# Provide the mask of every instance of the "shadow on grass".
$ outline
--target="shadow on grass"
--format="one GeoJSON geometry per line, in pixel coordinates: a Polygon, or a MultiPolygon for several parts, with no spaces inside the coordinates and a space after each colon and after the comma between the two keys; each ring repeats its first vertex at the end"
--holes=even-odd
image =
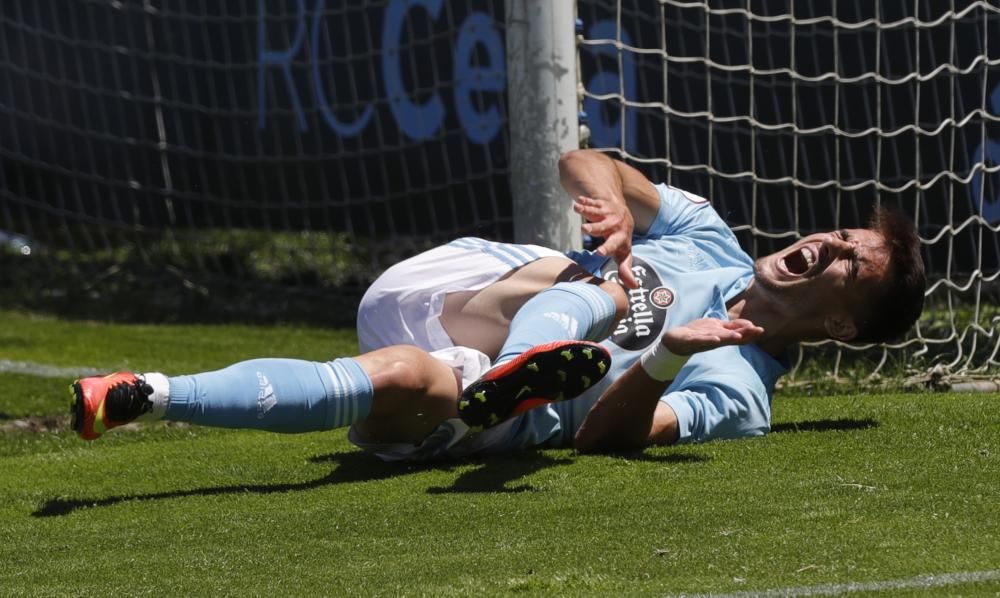
{"type": "Polygon", "coordinates": [[[810,420],[797,422],[789,422],[774,424],[771,429],[771,433],[804,432],[812,432],[845,431],[862,430],[876,428],[880,424],[875,420],[870,418],[858,419],[843,418],[837,419],[810,420]]]}
{"type": "Polygon", "coordinates": [[[431,487],[426,490],[429,494],[470,493],[517,493],[538,491],[535,487],[529,484],[522,484],[511,487],[508,484],[542,469],[572,463],[573,459],[565,457],[556,457],[540,452],[531,452],[509,457],[499,457],[474,460],[470,462],[481,466],[463,472],[447,487],[431,487]]]}
{"type": "MultiPolygon", "coordinates": [[[[54,498],[46,501],[32,514],[33,518],[68,515],[80,509],[110,506],[123,502],[137,500],[156,500],[200,496],[253,493],[260,494],[307,490],[335,484],[374,481],[434,469],[449,471],[460,465],[478,465],[478,467],[464,471],[447,487],[428,487],[428,494],[479,493],[517,493],[538,491],[530,484],[507,486],[512,482],[545,468],[569,464],[575,460],[568,457],[556,457],[544,452],[532,451],[510,456],[484,458],[461,462],[403,463],[386,463],[364,452],[350,451],[317,456],[309,460],[314,463],[336,463],[336,468],[325,476],[307,482],[283,484],[242,484],[141,494],[120,495],[91,499],[74,499],[54,498]]],[[[844,431],[871,429],[879,425],[875,419],[853,419],[843,418],[779,423],[772,426],[772,433],[844,431]]],[[[605,456],[610,458],[678,464],[705,462],[707,457],[688,454],[652,454],[641,452],[623,452],[605,456]]]]}
{"type": "MultiPolygon", "coordinates": [[[[254,493],[265,494],[294,491],[304,491],[336,484],[375,481],[435,469],[450,471],[459,466],[476,465],[473,469],[461,472],[450,487],[428,487],[428,494],[474,493],[517,493],[538,491],[535,487],[525,484],[509,487],[510,483],[548,467],[570,464],[575,459],[534,451],[508,456],[487,458],[456,462],[439,462],[423,464],[407,463],[387,463],[359,450],[313,457],[309,460],[314,463],[334,463],[337,467],[325,476],[305,482],[282,484],[240,484],[149,493],[125,494],[100,498],[80,499],[55,498],[47,500],[30,515],[34,517],[47,517],[67,515],[81,509],[112,506],[123,502],[171,499],[188,497],[254,493]]],[[[705,459],[686,455],[637,455],[629,457],[635,460],[643,460],[678,463],[700,461],[705,459]]]]}
{"type": "MultiPolygon", "coordinates": [[[[307,490],[335,484],[375,481],[435,469],[450,471],[459,466],[476,465],[473,469],[462,471],[449,487],[428,487],[428,494],[477,493],[517,493],[538,491],[531,484],[522,484],[511,487],[508,484],[545,468],[570,464],[574,458],[553,455],[538,451],[455,462],[409,463],[386,463],[364,452],[350,451],[317,456],[309,460],[314,463],[334,463],[337,467],[324,477],[300,483],[278,484],[241,484],[140,494],[119,495],[92,499],[74,499],[54,498],[46,501],[32,513],[32,517],[47,517],[67,515],[81,509],[111,506],[128,501],[162,500],[187,497],[253,493],[260,494],[307,490]]],[[[637,453],[628,455],[629,460],[673,463],[705,462],[705,457],[678,454],[654,455],[637,453]]]]}
{"type": "Polygon", "coordinates": [[[334,462],[338,466],[326,476],[305,482],[282,484],[240,484],[140,494],[119,495],[92,499],[70,499],[56,498],[45,501],[31,516],[44,517],[67,515],[79,509],[110,506],[123,502],[137,500],[157,500],[199,496],[207,496],[250,493],[265,494],[294,491],[303,491],[335,484],[379,480],[415,472],[419,469],[406,465],[386,463],[358,450],[312,458],[312,462],[334,462]]]}
{"type": "MultiPolygon", "coordinates": [[[[452,493],[515,493],[536,490],[528,484],[510,488],[506,484],[548,467],[572,463],[573,459],[556,457],[537,451],[529,451],[501,457],[470,459],[459,461],[445,461],[390,463],[376,461],[379,467],[391,469],[397,473],[385,477],[434,469],[450,471],[459,466],[479,465],[473,469],[460,473],[450,487],[429,487],[426,492],[433,494],[452,493]]],[[[335,473],[344,472],[345,481],[364,481],[380,478],[373,476],[371,464],[366,460],[372,458],[366,455],[365,463],[358,467],[346,467],[342,460],[350,452],[313,457],[312,462],[334,461],[342,463],[335,473]]]]}

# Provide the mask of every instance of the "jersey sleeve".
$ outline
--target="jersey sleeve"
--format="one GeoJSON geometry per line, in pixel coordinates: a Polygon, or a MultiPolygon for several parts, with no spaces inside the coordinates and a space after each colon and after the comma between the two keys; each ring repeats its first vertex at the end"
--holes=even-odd
{"type": "MultiPolygon", "coordinates": [[[[770,430],[770,400],[773,390],[773,382],[765,382],[743,353],[744,347],[726,347],[694,355],[661,400],[672,408],[678,420],[679,432],[678,443],[701,442],[717,439],[741,438],[764,435],[770,430]]],[[[767,371],[763,377],[769,381],[777,378],[767,371]]]]}
{"type": "Polygon", "coordinates": [[[660,206],[656,216],[648,231],[644,234],[637,234],[635,238],[654,238],[685,233],[700,228],[715,228],[719,227],[728,228],[707,199],[686,191],[662,183],[653,185],[660,198],[660,206]]]}

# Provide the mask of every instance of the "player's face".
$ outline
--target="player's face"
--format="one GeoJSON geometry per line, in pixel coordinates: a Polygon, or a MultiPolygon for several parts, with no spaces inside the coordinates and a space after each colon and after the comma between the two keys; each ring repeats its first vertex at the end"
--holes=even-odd
{"type": "Polygon", "coordinates": [[[758,259],[755,265],[756,282],[773,291],[791,295],[797,301],[815,302],[811,307],[843,305],[848,306],[861,302],[884,278],[888,270],[888,252],[882,234],[869,229],[845,229],[827,233],[820,233],[805,237],[784,250],[758,259]]]}

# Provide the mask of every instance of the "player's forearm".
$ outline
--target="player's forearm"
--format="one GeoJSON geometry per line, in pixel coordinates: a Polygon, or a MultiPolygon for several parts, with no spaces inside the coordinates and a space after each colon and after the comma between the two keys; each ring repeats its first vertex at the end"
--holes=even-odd
{"type": "Polygon", "coordinates": [[[572,197],[583,196],[621,203],[629,210],[635,220],[635,230],[641,233],[648,231],[659,210],[660,199],[651,183],[642,173],[621,161],[615,160],[602,153],[592,150],[574,150],[561,155],[559,163],[560,180],[567,193],[572,197]]]}
{"type": "Polygon", "coordinates": [[[559,163],[560,182],[568,194],[574,198],[580,195],[625,203],[622,179],[613,159],[601,153],[591,150],[576,150],[561,154],[559,163]]]}
{"type": "Polygon", "coordinates": [[[611,385],[602,395],[591,409],[577,433],[575,439],[575,449],[585,453],[593,453],[640,449],[648,444],[659,399],[669,382],[654,381],[637,362],[611,385]]]}

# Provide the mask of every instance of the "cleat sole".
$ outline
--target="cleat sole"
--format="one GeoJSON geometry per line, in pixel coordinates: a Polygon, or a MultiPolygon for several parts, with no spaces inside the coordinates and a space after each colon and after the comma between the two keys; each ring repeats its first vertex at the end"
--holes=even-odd
{"type": "Polygon", "coordinates": [[[535,347],[513,360],[494,368],[464,390],[458,402],[459,417],[472,428],[489,428],[517,414],[552,402],[575,398],[602,379],[608,370],[611,358],[607,351],[598,344],[584,341],[560,341],[535,347]]]}
{"type": "Polygon", "coordinates": [[[87,429],[86,406],[82,385],[78,381],[70,385],[69,389],[73,401],[70,408],[71,416],[71,429],[81,438],[85,440],[94,440],[100,437],[102,433],[94,430],[96,422],[92,423],[90,431],[87,429]]]}
{"type": "Polygon", "coordinates": [[[84,411],[85,407],[81,388],[79,382],[74,382],[67,388],[71,397],[70,409],[71,421],[71,429],[79,434],[82,432],[84,424],[84,411]]]}

